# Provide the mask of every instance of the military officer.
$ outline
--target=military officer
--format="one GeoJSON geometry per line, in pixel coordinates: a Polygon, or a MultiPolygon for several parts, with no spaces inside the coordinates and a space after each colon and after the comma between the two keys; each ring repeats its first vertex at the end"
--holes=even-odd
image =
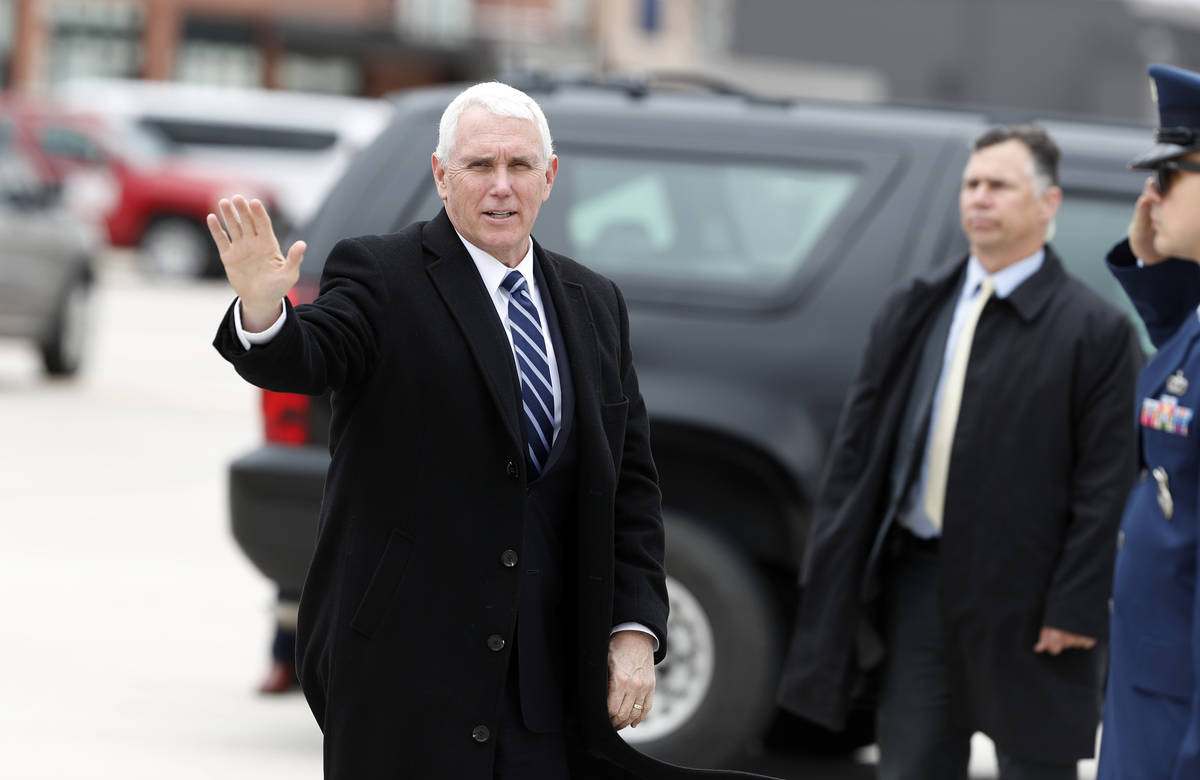
{"type": "Polygon", "coordinates": [[[1109,252],[1108,265],[1139,311],[1158,350],[1139,377],[1135,410],[1142,472],[1128,499],[1119,535],[1111,621],[1111,654],[1098,777],[1104,780],[1200,778],[1200,700],[1196,683],[1200,672],[1200,608],[1197,585],[1198,535],[1197,493],[1200,486],[1200,422],[1194,415],[1200,404],[1200,178],[1200,74],[1156,64],[1148,69],[1161,120],[1155,147],[1130,162],[1130,167],[1153,172],[1136,204],[1128,238],[1109,252]]]}

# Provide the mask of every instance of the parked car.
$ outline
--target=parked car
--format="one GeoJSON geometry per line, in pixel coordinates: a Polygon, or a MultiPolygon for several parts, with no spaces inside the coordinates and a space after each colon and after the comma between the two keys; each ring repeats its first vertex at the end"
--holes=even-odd
{"type": "MultiPolygon", "coordinates": [[[[0,233],[5,239],[0,244],[0,337],[23,339],[37,346],[46,374],[63,378],[75,375],[84,363],[90,320],[90,303],[93,286],[96,234],[59,206],[57,187],[43,179],[29,160],[14,149],[0,146],[0,233]]],[[[0,141],[3,137],[3,120],[0,116],[0,141]]]]}
{"type": "MultiPolygon", "coordinates": [[[[755,741],[843,748],[871,740],[871,713],[865,707],[846,734],[831,734],[776,710],[774,694],[815,494],[842,399],[860,360],[870,321],[889,290],[906,278],[963,256],[967,248],[958,223],[957,197],[970,143],[994,118],[978,112],[758,100],[737,94],[659,90],[643,84],[529,83],[549,119],[561,163],[553,194],[541,210],[534,232],[541,242],[615,279],[629,303],[634,358],[651,421],[653,452],[661,474],[671,609],[667,658],[660,670],[654,713],[635,731],[622,732],[648,754],[689,764],[727,764],[755,741]]],[[[263,393],[265,443],[233,462],[229,476],[233,534],[257,568],[281,586],[300,587],[311,554],[328,454],[329,399],[263,393]]],[[[432,218],[441,206],[428,169],[439,116],[456,88],[414,90],[397,96],[391,125],[353,164],[313,221],[298,233],[310,246],[292,300],[312,300],[326,254],[340,237],[395,231],[414,221],[432,218]]],[[[1062,182],[1066,195],[1053,243],[1075,273],[1129,309],[1100,262],[1109,245],[1123,235],[1142,179],[1124,165],[1145,143],[1145,130],[1079,122],[1043,121],[1063,146],[1062,182]]]]}
{"type": "Polygon", "coordinates": [[[8,96],[0,104],[10,124],[11,142],[31,158],[42,175],[50,181],[61,184],[74,175],[77,186],[93,192],[92,205],[105,226],[110,244],[117,247],[140,248],[146,269],[154,274],[172,276],[221,275],[223,271],[204,222],[206,215],[215,210],[218,199],[242,186],[274,209],[275,198],[268,188],[249,176],[229,168],[196,165],[176,156],[164,138],[136,125],[70,109],[49,102],[26,97],[8,96]]]}
{"type": "Polygon", "coordinates": [[[133,79],[80,78],[61,82],[54,93],[67,104],[154,132],[169,142],[175,152],[193,164],[237,170],[267,186],[277,199],[277,217],[292,225],[309,220],[355,155],[373,140],[391,116],[391,105],[380,99],[293,91],[133,79]]]}

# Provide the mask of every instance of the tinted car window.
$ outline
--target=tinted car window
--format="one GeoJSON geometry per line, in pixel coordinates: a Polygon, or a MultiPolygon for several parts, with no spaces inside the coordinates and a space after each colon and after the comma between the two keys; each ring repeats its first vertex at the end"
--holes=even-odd
{"type": "Polygon", "coordinates": [[[857,186],[857,172],[724,162],[632,159],[577,152],[555,195],[564,198],[566,253],[603,274],[746,282],[770,287],[793,275],[857,186]]]}
{"type": "MultiPolygon", "coordinates": [[[[545,245],[623,283],[636,279],[666,279],[676,289],[689,286],[761,293],[776,292],[803,267],[810,253],[848,203],[863,175],[862,170],[824,168],[799,164],[758,164],[722,159],[684,160],[565,150],[553,192],[540,214],[533,234],[545,245]]],[[[443,205],[430,180],[415,218],[431,219],[443,205]]]]}
{"type": "Polygon", "coordinates": [[[56,157],[87,160],[94,162],[103,162],[104,157],[101,151],[87,138],[82,134],[72,129],[60,126],[49,126],[40,133],[40,144],[47,154],[56,157]]]}
{"type": "Polygon", "coordinates": [[[148,117],[139,121],[141,126],[159,133],[173,143],[183,145],[206,146],[229,146],[312,151],[330,148],[336,141],[338,136],[334,132],[264,126],[181,120],[156,117],[148,117]]]}
{"type": "Polygon", "coordinates": [[[1137,328],[1144,348],[1149,352],[1153,350],[1143,324],[1128,298],[1107,269],[1104,258],[1113,245],[1125,238],[1133,208],[1133,200],[1128,197],[1089,193],[1067,192],[1056,219],[1056,232],[1051,242],[1071,272],[1123,309],[1137,328]]]}

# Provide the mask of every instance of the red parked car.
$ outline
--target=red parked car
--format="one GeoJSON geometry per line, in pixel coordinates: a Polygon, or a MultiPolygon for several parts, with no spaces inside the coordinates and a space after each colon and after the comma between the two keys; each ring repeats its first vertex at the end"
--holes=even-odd
{"type": "Polygon", "coordinates": [[[233,173],[200,166],[173,157],[168,143],[145,128],[67,109],[46,101],[10,96],[0,100],[0,107],[15,123],[10,143],[25,151],[48,180],[62,184],[73,177],[71,191],[103,223],[112,246],[140,248],[146,269],[154,274],[175,276],[222,275],[222,268],[204,222],[207,213],[214,212],[218,199],[236,192],[254,194],[271,208],[275,200],[265,186],[233,173]]]}

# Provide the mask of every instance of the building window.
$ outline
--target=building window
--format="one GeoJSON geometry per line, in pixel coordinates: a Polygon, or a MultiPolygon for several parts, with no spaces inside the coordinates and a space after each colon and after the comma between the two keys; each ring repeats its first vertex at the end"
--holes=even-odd
{"type": "Polygon", "coordinates": [[[127,2],[67,2],[60,0],[49,7],[48,20],[50,31],[50,82],[58,82],[74,77],[134,77],[140,72],[143,54],[142,45],[143,10],[139,5],[127,2]]]}
{"type": "Polygon", "coordinates": [[[183,82],[212,84],[228,86],[260,86],[262,82],[263,57],[254,38],[253,31],[249,25],[217,19],[189,18],[185,23],[175,68],[176,79],[183,82]]]}
{"type": "Polygon", "coordinates": [[[473,5],[472,0],[407,0],[397,14],[397,19],[403,33],[409,34],[419,39],[442,42],[449,42],[467,39],[471,34],[473,5]]]}
{"type": "Polygon", "coordinates": [[[655,34],[659,32],[661,24],[661,0],[641,0],[640,15],[639,23],[642,31],[648,34],[655,34]]]}
{"type": "Polygon", "coordinates": [[[262,82],[262,57],[258,50],[249,46],[201,41],[187,41],[182,44],[179,51],[176,69],[176,79],[182,82],[201,83],[231,86],[260,86],[262,82]]]}
{"type": "Polygon", "coordinates": [[[0,0],[0,50],[6,57],[11,51],[14,43],[16,18],[15,9],[15,0],[0,0]]]}
{"type": "Polygon", "coordinates": [[[284,89],[337,94],[359,94],[363,86],[362,72],[358,64],[348,59],[333,57],[315,57],[299,54],[289,53],[284,56],[280,64],[279,79],[279,87],[284,89]]]}

